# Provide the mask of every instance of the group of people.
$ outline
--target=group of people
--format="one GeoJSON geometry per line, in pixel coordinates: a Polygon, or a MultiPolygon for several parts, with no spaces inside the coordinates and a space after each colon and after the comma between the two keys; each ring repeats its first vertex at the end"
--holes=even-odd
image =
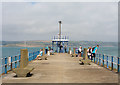
{"type": "MultiPolygon", "coordinates": [[[[100,45],[96,45],[98,46],[88,47],[87,52],[88,58],[92,60],[93,60],[94,57],[95,59],[95,55],[99,46],[100,45]]],[[[83,51],[81,45],[78,50],[78,55],[80,58],[83,51]]],[[[41,48],[40,51],[39,56],[38,54],[36,59],[40,59],[41,56],[43,56],[43,50],[41,48]]],[[[49,50],[51,51],[47,51],[47,55],[49,56],[49,55],[54,53],[53,49],[49,50]]],[[[66,46],[65,49],[65,54],[67,51],[66,50],[66,46]]],[[[72,54],[71,52],[70,54],[72,54]]]]}
{"type": "MultiPolygon", "coordinates": [[[[96,45],[98,46],[88,47],[87,54],[89,59],[93,60],[94,57],[95,59],[95,55],[99,46],[100,45],[96,45]]],[[[81,57],[82,49],[81,45],[78,50],[78,56],[81,57]]]]}

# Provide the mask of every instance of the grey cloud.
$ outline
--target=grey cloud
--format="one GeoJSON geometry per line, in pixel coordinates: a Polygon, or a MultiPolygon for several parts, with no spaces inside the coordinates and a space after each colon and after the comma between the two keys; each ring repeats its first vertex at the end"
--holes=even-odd
{"type": "Polygon", "coordinates": [[[118,30],[117,25],[117,3],[34,3],[36,4],[28,3],[3,3],[3,40],[50,40],[53,36],[58,34],[58,21],[61,20],[62,20],[63,24],[62,25],[62,33],[68,35],[69,35],[70,39],[73,40],[90,40],[99,41],[97,40],[104,41],[117,41],[118,30]]]}

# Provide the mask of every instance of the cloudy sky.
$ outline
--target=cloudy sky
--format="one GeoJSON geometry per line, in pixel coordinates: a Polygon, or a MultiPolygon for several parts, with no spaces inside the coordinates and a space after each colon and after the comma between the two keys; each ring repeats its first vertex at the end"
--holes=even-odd
{"type": "Polygon", "coordinates": [[[89,2],[65,3],[60,2],[62,3],[54,2],[56,3],[50,2],[4,2],[2,5],[2,22],[3,26],[2,33],[2,39],[5,40],[13,41],[20,40],[18,41],[25,40],[51,40],[53,36],[58,34],[58,21],[61,20],[62,22],[62,34],[65,35],[69,36],[70,40],[80,41],[84,40],[91,41],[117,41],[118,37],[118,8],[117,4],[119,3],[112,2],[108,3],[109,2],[99,2],[97,3],[93,2],[89,2]]]}

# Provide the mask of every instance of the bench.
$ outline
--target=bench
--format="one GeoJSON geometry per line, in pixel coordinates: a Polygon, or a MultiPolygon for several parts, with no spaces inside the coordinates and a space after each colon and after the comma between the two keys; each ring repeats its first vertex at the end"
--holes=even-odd
{"type": "Polygon", "coordinates": [[[19,68],[13,69],[13,72],[16,73],[17,77],[27,77],[28,74],[33,70],[35,69],[32,67],[27,66],[24,68],[19,68]]]}

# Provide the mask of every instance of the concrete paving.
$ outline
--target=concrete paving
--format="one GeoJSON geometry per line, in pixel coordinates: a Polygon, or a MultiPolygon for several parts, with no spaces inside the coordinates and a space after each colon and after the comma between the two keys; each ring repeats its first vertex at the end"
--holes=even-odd
{"type": "Polygon", "coordinates": [[[57,53],[54,55],[50,55],[52,56],[48,57],[48,60],[36,60],[29,63],[29,66],[33,66],[35,68],[32,72],[33,75],[30,77],[14,77],[15,75],[15,73],[11,72],[3,76],[2,82],[5,83],[117,83],[118,81],[118,74],[115,73],[93,63],[90,64],[92,65],[80,65],[79,62],[79,58],[77,57],[70,57],[70,55],[66,53],[57,53]]]}

